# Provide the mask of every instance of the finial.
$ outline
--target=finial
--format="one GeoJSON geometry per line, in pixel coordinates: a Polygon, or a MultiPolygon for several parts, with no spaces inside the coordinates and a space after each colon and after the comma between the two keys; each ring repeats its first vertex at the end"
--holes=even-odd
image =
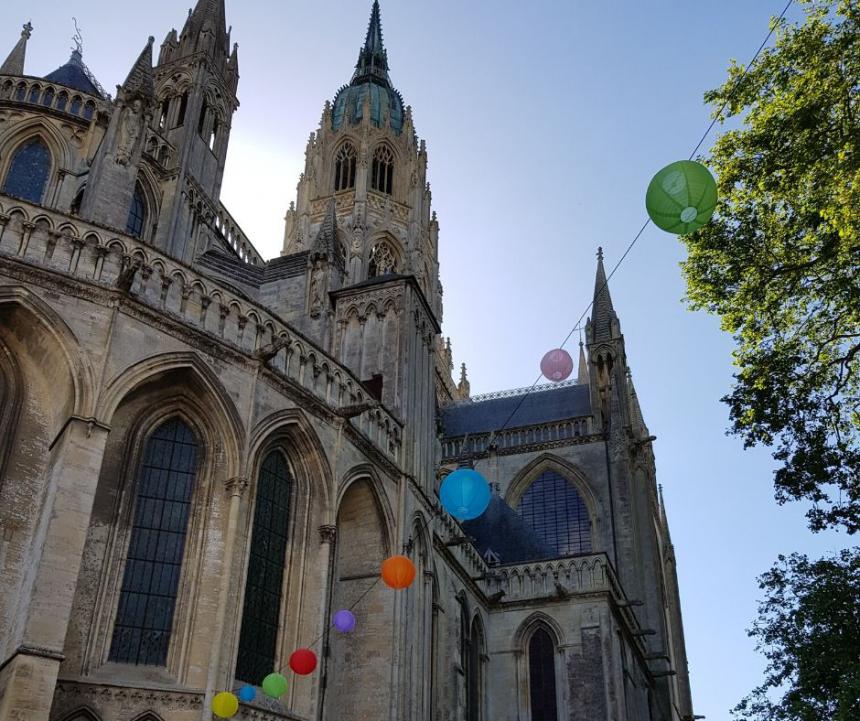
{"type": "Polygon", "coordinates": [[[23,27],[21,35],[24,39],[30,39],[32,33],[33,27],[31,21],[28,21],[23,27]]]}
{"type": "Polygon", "coordinates": [[[83,41],[82,32],[78,25],[78,22],[74,16],[72,17],[75,29],[75,34],[73,37],[73,41],[76,47],[72,48],[73,52],[76,52],[81,55],[83,54],[83,41]]]}
{"type": "Polygon", "coordinates": [[[603,252],[602,247],[598,247],[597,257],[599,261],[603,261],[603,252]]]}

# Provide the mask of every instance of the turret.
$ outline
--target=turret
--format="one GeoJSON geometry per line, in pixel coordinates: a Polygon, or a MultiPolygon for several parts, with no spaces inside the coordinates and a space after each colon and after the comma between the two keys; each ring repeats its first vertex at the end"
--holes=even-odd
{"type": "Polygon", "coordinates": [[[24,75],[24,70],[27,42],[31,36],[33,28],[32,24],[29,22],[24,25],[20,38],[6,59],[0,67],[0,75],[24,75]]]}

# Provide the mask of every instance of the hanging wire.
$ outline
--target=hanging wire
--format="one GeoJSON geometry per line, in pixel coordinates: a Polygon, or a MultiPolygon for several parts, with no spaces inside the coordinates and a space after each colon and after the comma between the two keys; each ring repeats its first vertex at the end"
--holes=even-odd
{"type": "MultiPolygon", "coordinates": [[[[784,17],[794,0],[789,0],[776,20],[771,25],[769,31],[751,60],[744,68],[723,104],[717,112],[703,135],[690,154],[689,159],[694,157],[722,115],[749,69],[755,62],[771,37],[775,29],[784,17]]],[[[626,258],[651,222],[649,217],[635,235],[620,258],[613,267],[602,286],[595,293],[593,297],[559,347],[563,349],[575,332],[579,331],[581,342],[582,321],[594,305],[594,298],[598,297],[608,286],[609,282],[626,258]]],[[[544,375],[539,374],[501,427],[496,432],[504,430],[518,411],[528,395],[532,392],[544,375]]],[[[379,583],[381,576],[377,576],[374,581],[346,610],[352,611],[379,583]]],[[[420,535],[440,515],[440,511],[434,510],[426,520],[419,532],[412,535],[420,535]]],[[[324,638],[326,631],[324,631],[305,648],[312,648],[324,638]]],[[[331,622],[326,630],[334,625],[331,622]]]]}
{"type": "MultiPolygon", "coordinates": [[[[742,81],[758,58],[789,9],[794,0],[788,0],[778,18],[770,24],[769,31],[751,59],[741,72],[722,105],[716,113],[705,131],[689,155],[688,160],[692,160],[718,121],[722,120],[722,114],[733,98],[742,81]]],[[[559,347],[563,349],[594,304],[594,299],[600,295],[608,286],[610,280],[630,253],[652,220],[648,217],[607,276],[602,286],[596,290],[593,298],[578,319],[559,347]]],[[[534,389],[542,378],[540,373],[507,418],[505,422],[498,430],[504,430],[519,410],[527,397],[534,389]]]]}

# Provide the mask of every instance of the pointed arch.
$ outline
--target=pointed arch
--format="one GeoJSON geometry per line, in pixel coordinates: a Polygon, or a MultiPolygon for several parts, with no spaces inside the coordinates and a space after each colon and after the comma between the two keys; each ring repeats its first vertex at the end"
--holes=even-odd
{"type": "Polygon", "coordinates": [[[370,189],[389,195],[393,194],[394,180],[394,168],[396,157],[396,153],[388,142],[383,141],[376,146],[373,151],[370,173],[370,189]]]}
{"type": "Polygon", "coordinates": [[[367,258],[368,278],[399,272],[402,267],[403,249],[399,242],[390,233],[382,233],[374,238],[369,245],[367,258]]]}
{"type": "Polygon", "coordinates": [[[357,161],[357,155],[355,146],[350,139],[344,139],[337,147],[335,151],[333,164],[334,170],[334,190],[337,192],[353,189],[355,185],[357,161]]]}
{"type": "Polygon", "coordinates": [[[483,622],[479,613],[477,611],[473,616],[469,631],[468,644],[468,654],[465,671],[466,679],[467,721],[484,721],[485,715],[485,679],[486,639],[483,622]]]}
{"type": "Polygon", "coordinates": [[[53,191],[56,181],[56,170],[70,167],[72,163],[72,153],[67,141],[55,126],[40,116],[34,116],[13,124],[5,133],[0,134],[0,176],[5,179],[13,149],[32,138],[39,137],[48,147],[51,153],[53,161],[53,171],[48,187],[48,193],[53,191]]]}
{"type": "Polygon", "coordinates": [[[82,706],[70,712],[62,717],[62,721],[101,721],[100,717],[89,706],[82,706]]]}

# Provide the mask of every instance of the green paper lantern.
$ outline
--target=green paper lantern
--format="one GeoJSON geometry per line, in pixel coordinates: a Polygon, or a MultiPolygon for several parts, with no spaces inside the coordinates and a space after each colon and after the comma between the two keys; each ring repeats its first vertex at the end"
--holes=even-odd
{"type": "Polygon", "coordinates": [[[262,691],[268,696],[276,699],[281,697],[287,690],[287,681],[285,677],[278,673],[271,673],[264,678],[262,684],[262,691]]]}
{"type": "Polygon", "coordinates": [[[656,174],[649,185],[646,195],[646,208],[649,216],[656,226],[665,231],[676,234],[688,234],[707,224],[713,215],[717,200],[717,189],[715,180],[709,170],[703,165],[694,161],[684,160],[668,165],[656,174]]]}

